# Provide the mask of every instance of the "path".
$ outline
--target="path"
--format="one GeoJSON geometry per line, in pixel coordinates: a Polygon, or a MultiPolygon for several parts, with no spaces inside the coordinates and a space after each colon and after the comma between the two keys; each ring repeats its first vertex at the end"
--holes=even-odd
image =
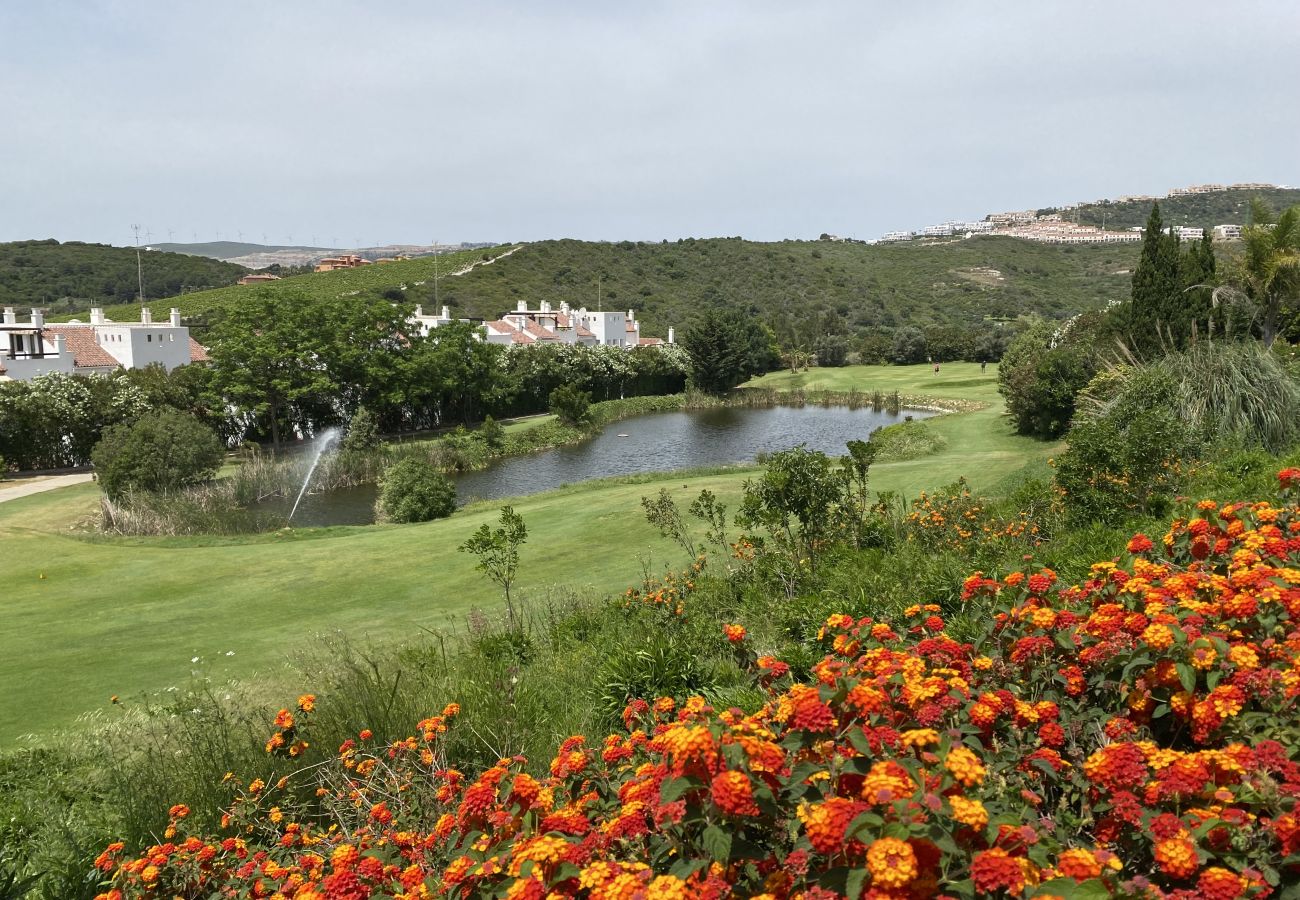
{"type": "Polygon", "coordinates": [[[450,273],[445,277],[451,277],[460,276],[466,274],[476,267],[491,264],[512,254],[523,247],[523,244],[519,244],[504,252],[487,260],[479,259],[460,269],[450,273]]]}
{"type": "Polygon", "coordinates": [[[76,473],[67,475],[49,476],[39,476],[28,479],[24,479],[16,483],[0,482],[0,503],[29,495],[90,481],[93,476],[89,473],[76,473]]]}

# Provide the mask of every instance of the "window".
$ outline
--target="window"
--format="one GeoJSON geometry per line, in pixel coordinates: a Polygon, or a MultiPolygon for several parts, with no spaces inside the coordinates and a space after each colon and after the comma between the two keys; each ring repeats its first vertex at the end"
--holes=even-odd
{"type": "Polygon", "coordinates": [[[152,342],[152,334],[147,334],[146,337],[148,342],[152,342]]]}

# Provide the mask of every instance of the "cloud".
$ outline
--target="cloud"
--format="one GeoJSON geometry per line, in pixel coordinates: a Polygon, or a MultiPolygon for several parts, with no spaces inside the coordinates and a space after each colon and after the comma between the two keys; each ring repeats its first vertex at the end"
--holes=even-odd
{"type": "Polygon", "coordinates": [[[1300,12],[1290,4],[1185,2],[1062,4],[1026,2],[897,4],[748,2],[611,4],[282,2],[203,4],[60,0],[0,10],[0,80],[6,94],[6,139],[0,143],[0,240],[42,236],[126,242],[131,221],[201,239],[268,233],[272,241],[330,236],[366,242],[574,237],[609,239],[741,234],[760,239],[814,236],[824,230],[860,236],[997,210],[1164,189],[1193,181],[1296,180],[1293,151],[1300,127],[1289,111],[1300,64],[1293,48],[1300,12]]]}

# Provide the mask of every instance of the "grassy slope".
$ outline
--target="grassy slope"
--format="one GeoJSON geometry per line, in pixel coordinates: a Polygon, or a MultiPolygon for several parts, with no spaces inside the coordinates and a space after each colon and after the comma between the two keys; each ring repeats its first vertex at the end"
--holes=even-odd
{"type": "MultiPolygon", "coordinates": [[[[747,309],[778,326],[806,324],[810,334],[845,328],[853,332],[909,324],[975,324],[991,319],[1013,319],[1030,311],[1061,318],[1126,295],[1137,248],[1129,245],[1060,247],[1007,238],[977,238],[874,246],[816,241],[765,243],[728,239],[687,240],[670,243],[547,241],[528,244],[506,258],[458,277],[440,279],[439,303],[451,305],[456,315],[495,318],[524,300],[534,307],[543,300],[596,307],[596,277],[601,279],[601,301],[606,309],[636,308],[648,335],[664,336],[670,324],[681,327],[702,304],[723,304],[747,309]]],[[[309,294],[384,293],[397,287],[408,300],[433,308],[433,259],[428,257],[346,271],[295,276],[267,286],[239,287],[191,293],[151,304],[157,316],[176,304],[189,317],[202,316],[251,291],[305,291],[309,294]]],[[[444,273],[505,248],[440,256],[438,265],[444,273]]],[[[135,319],[139,310],[130,304],[108,309],[110,318],[135,319]]]]}
{"type": "MultiPolygon", "coordinates": [[[[0,306],[46,307],[53,317],[81,312],[91,307],[125,303],[138,315],[134,302],[139,290],[136,251],[132,248],[74,242],[59,243],[53,240],[0,243],[0,306]]],[[[181,254],[151,251],[141,254],[141,260],[146,296],[164,296],[235,283],[248,270],[236,264],[181,254]]]]}
{"type": "Polygon", "coordinates": [[[1011,319],[1032,311],[1060,318],[1128,295],[1130,270],[1138,252],[1133,245],[1059,247],[1000,236],[903,244],[869,245],[815,241],[762,243],[732,239],[687,240],[670,243],[595,243],[567,240],[530,243],[505,261],[443,284],[443,302],[472,315],[498,315],[521,299],[595,307],[597,275],[601,281],[601,299],[606,309],[635,308],[644,324],[643,333],[663,336],[671,324],[680,328],[702,304],[723,304],[745,308],[774,322],[787,321],[843,321],[851,331],[900,325],[975,324],[990,318],[1011,319]]]}
{"type": "MultiPolygon", "coordinates": [[[[480,523],[495,518],[496,505],[482,505],[459,512],[449,519],[420,525],[322,529],[284,536],[213,539],[88,539],[68,532],[68,524],[92,510],[96,488],[84,485],[0,504],[0,555],[8,562],[1,601],[6,625],[0,635],[0,747],[26,732],[45,732],[67,724],[86,710],[107,710],[109,695],[154,691],[185,682],[198,655],[212,677],[278,681],[290,656],[318,631],[338,629],[355,639],[388,639],[456,623],[474,606],[496,609],[499,597],[455,548],[480,523]]],[[[598,593],[617,591],[639,580],[645,556],[656,569],[678,555],[643,521],[638,500],[666,485],[683,501],[708,486],[734,507],[748,469],[715,474],[671,475],[590,483],[521,499],[515,504],[529,525],[531,538],[523,553],[521,587],[535,597],[554,587],[598,593]]],[[[865,367],[770,375],[756,382],[762,386],[881,390],[983,400],[992,405],[977,412],[943,417],[930,424],[948,437],[947,448],[933,456],[873,468],[874,487],[913,493],[965,476],[985,490],[1054,448],[1012,435],[1001,417],[994,366],[982,377],[976,365],[948,364],[937,378],[928,367],[865,367]]]]}
{"type": "MultiPolygon", "coordinates": [[[[442,277],[482,259],[484,254],[494,257],[510,248],[500,247],[483,250],[462,251],[434,257],[424,257],[325,273],[312,273],[284,278],[278,281],[265,284],[229,287],[185,294],[181,296],[158,300],[149,304],[156,317],[165,314],[170,307],[178,306],[186,317],[202,316],[219,309],[231,299],[254,292],[272,294],[305,292],[309,295],[334,296],[367,292],[378,294],[392,288],[418,290],[420,282],[428,281],[428,289],[431,296],[435,266],[442,277]]],[[[108,307],[105,311],[109,319],[132,320],[138,317],[139,309],[134,303],[108,307]]]]}
{"type": "MultiPolygon", "coordinates": [[[[1259,191],[1235,190],[1160,199],[1161,217],[1167,225],[1210,227],[1221,224],[1246,224],[1249,220],[1249,200],[1256,196],[1276,211],[1300,203],[1300,189],[1291,188],[1259,191]]],[[[1066,214],[1071,221],[1100,226],[1104,223],[1107,228],[1118,229],[1145,225],[1151,209],[1151,201],[1102,204],[1088,204],[1066,214]]]]}

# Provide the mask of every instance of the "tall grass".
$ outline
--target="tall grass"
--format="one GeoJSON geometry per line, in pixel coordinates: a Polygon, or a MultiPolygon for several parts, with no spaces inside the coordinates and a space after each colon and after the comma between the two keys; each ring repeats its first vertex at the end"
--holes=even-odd
{"type": "Polygon", "coordinates": [[[1168,388],[1174,407],[1173,412],[1201,442],[1260,447],[1276,454],[1300,440],[1300,383],[1271,351],[1256,341],[1199,341],[1183,351],[1168,354],[1149,363],[1114,367],[1081,395],[1080,421],[1096,420],[1133,401],[1135,392],[1154,392],[1155,384],[1168,388]]]}

